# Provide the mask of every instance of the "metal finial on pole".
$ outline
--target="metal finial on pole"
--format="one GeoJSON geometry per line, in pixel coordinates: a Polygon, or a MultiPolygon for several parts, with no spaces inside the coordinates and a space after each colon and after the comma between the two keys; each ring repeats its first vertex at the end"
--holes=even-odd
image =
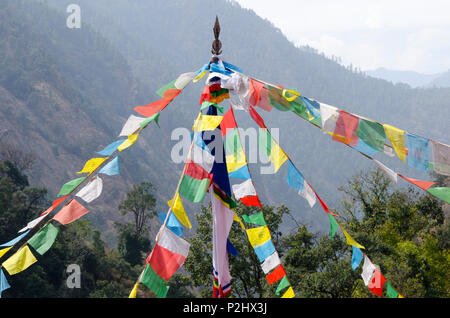
{"type": "Polygon", "coordinates": [[[220,26],[217,14],[216,17],[215,23],[213,29],[215,39],[214,40],[212,44],[212,49],[211,51],[213,55],[217,56],[221,54],[222,52],[221,47],[222,49],[222,44],[220,40],[219,41],[220,30],[220,26]]]}

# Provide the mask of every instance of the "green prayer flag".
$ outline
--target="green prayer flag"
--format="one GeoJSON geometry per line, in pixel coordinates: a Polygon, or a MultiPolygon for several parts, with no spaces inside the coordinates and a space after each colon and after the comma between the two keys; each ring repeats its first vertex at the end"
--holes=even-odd
{"type": "Polygon", "coordinates": [[[63,185],[60,190],[57,196],[64,196],[69,194],[70,193],[88,177],[82,177],[70,181],[63,185]]]}
{"type": "Polygon", "coordinates": [[[156,273],[152,268],[150,264],[148,263],[143,274],[141,281],[141,283],[148,287],[155,294],[157,298],[165,298],[169,289],[169,287],[165,285],[165,280],[156,274],[156,273]]]}
{"type": "Polygon", "coordinates": [[[281,111],[287,111],[291,110],[291,105],[282,95],[282,89],[269,86],[268,89],[268,100],[270,104],[271,105],[277,109],[281,111]]]}
{"type": "Polygon", "coordinates": [[[154,120],[158,126],[159,128],[159,122],[158,124],[160,113],[161,112],[159,112],[145,119],[145,120],[140,123],[140,128],[142,129],[144,128],[154,120]]]}
{"type": "Polygon", "coordinates": [[[245,222],[261,226],[265,226],[266,224],[262,211],[259,212],[251,215],[245,215],[247,214],[242,215],[242,218],[245,222]]]}
{"type": "Polygon", "coordinates": [[[393,288],[389,281],[388,280],[387,287],[387,292],[386,296],[389,298],[398,298],[399,293],[393,288]]]}
{"type": "Polygon", "coordinates": [[[203,201],[204,197],[209,186],[212,180],[206,178],[204,179],[196,179],[188,175],[184,175],[179,190],[179,194],[183,196],[190,201],[194,203],[198,203],[203,201]]]}
{"type": "Polygon", "coordinates": [[[282,290],[287,287],[290,286],[289,282],[287,278],[287,276],[284,276],[281,280],[277,287],[276,291],[276,295],[279,295],[282,290]]]}
{"type": "Polygon", "coordinates": [[[448,204],[450,204],[450,188],[448,187],[433,187],[435,188],[431,188],[427,189],[427,192],[440,199],[448,204]]]}
{"type": "Polygon", "coordinates": [[[224,113],[224,107],[216,103],[213,103],[208,101],[204,101],[201,106],[201,109],[199,110],[202,110],[209,107],[209,106],[213,106],[217,108],[221,113],[224,113]]]}
{"type": "Polygon", "coordinates": [[[159,96],[163,97],[165,91],[169,90],[170,89],[177,89],[177,87],[175,85],[176,79],[172,81],[168,84],[161,88],[156,92],[159,96]]]}
{"type": "Polygon", "coordinates": [[[59,231],[57,227],[56,227],[50,223],[49,223],[37,233],[32,237],[29,239],[28,244],[34,248],[40,255],[44,255],[50,248],[53,244],[59,231]]]}
{"type": "Polygon", "coordinates": [[[376,122],[371,121],[360,118],[359,121],[359,125],[357,130],[356,135],[372,148],[382,152],[384,151],[384,145],[386,138],[385,130],[382,125],[376,122]]]}
{"type": "Polygon", "coordinates": [[[330,223],[330,235],[332,239],[339,225],[338,224],[333,215],[329,214],[328,215],[330,223]]]}

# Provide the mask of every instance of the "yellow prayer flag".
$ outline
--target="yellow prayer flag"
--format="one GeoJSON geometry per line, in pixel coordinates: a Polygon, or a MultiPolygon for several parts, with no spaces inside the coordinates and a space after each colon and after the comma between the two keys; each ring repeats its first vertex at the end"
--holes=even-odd
{"type": "Polygon", "coordinates": [[[37,261],[37,260],[32,253],[27,244],[21,248],[14,254],[4,262],[3,262],[2,266],[7,270],[10,275],[16,274],[26,269],[30,266],[37,261]]]}
{"type": "Polygon", "coordinates": [[[128,298],[136,298],[138,286],[140,284],[137,282],[134,286],[131,292],[130,293],[128,298]]]}
{"type": "Polygon", "coordinates": [[[7,247],[7,248],[0,250],[0,257],[1,257],[9,251],[12,247],[7,247]]]}
{"type": "Polygon", "coordinates": [[[287,156],[278,144],[274,141],[271,149],[270,157],[270,161],[274,163],[275,172],[277,172],[281,166],[288,158],[287,156]]]}
{"type": "Polygon", "coordinates": [[[246,157],[244,152],[242,148],[241,148],[237,155],[231,154],[226,156],[227,169],[228,173],[234,172],[247,164],[246,157]]]}
{"type": "Polygon", "coordinates": [[[235,213],[234,215],[234,219],[233,220],[238,222],[243,230],[245,230],[245,227],[243,223],[237,214],[235,213]]]}
{"type": "Polygon", "coordinates": [[[193,80],[194,83],[198,81],[202,78],[203,78],[206,73],[206,70],[203,70],[200,74],[196,76],[193,80]]]}
{"type": "Polygon", "coordinates": [[[289,289],[285,292],[281,298],[291,298],[295,297],[295,294],[292,288],[293,287],[289,287],[289,289]]]}
{"type": "Polygon", "coordinates": [[[254,247],[256,247],[265,243],[269,240],[271,239],[271,235],[267,225],[265,226],[248,229],[246,230],[250,244],[254,247]]]}
{"type": "Polygon", "coordinates": [[[96,170],[107,158],[92,158],[86,162],[83,168],[80,172],[76,172],[80,174],[83,173],[90,173],[96,170]]]}
{"type": "Polygon", "coordinates": [[[365,249],[365,247],[356,242],[345,230],[341,227],[342,230],[345,237],[346,237],[347,243],[349,245],[354,246],[358,248],[365,249]]]}
{"type": "Polygon", "coordinates": [[[199,116],[194,124],[193,129],[195,131],[200,131],[213,130],[217,128],[220,124],[223,118],[223,116],[208,115],[199,115],[199,116]]]}
{"type": "MultiPolygon", "coordinates": [[[[190,229],[192,226],[190,222],[182,204],[181,198],[180,197],[178,192],[175,197],[175,201],[172,208],[172,211],[179,221],[186,227],[190,229]]],[[[169,207],[170,207],[172,203],[171,199],[168,203],[169,207]]]]}
{"type": "Polygon", "coordinates": [[[120,152],[134,144],[137,140],[139,136],[139,134],[131,134],[133,135],[129,135],[127,139],[117,148],[120,152]]]}
{"type": "Polygon", "coordinates": [[[385,131],[388,138],[392,144],[399,158],[405,162],[406,162],[406,154],[405,139],[404,137],[405,131],[390,125],[384,124],[383,127],[385,131]]]}

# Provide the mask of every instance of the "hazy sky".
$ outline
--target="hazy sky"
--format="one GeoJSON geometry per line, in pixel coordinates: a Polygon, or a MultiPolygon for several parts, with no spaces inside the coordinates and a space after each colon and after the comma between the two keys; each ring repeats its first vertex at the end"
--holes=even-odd
{"type": "Polygon", "coordinates": [[[329,56],[333,55],[341,58],[343,64],[347,65],[351,63],[363,70],[368,70],[380,67],[399,70],[412,70],[428,74],[446,71],[450,68],[450,0],[436,0],[313,0],[235,0],[243,7],[252,9],[260,16],[269,20],[277,27],[293,42],[298,45],[308,45],[315,48],[329,56]]]}

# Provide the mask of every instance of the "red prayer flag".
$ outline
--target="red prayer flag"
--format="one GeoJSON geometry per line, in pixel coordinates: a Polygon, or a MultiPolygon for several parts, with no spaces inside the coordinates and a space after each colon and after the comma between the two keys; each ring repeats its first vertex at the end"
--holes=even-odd
{"type": "Polygon", "coordinates": [[[234,110],[230,107],[229,111],[224,115],[220,124],[220,128],[222,133],[222,137],[226,135],[227,131],[237,127],[233,111],[234,110]]]}
{"type": "Polygon", "coordinates": [[[256,106],[259,102],[261,99],[261,91],[264,86],[264,84],[251,78],[250,77],[249,90],[249,103],[252,105],[256,106]]]}
{"type": "Polygon", "coordinates": [[[162,110],[171,102],[171,99],[162,98],[162,99],[156,101],[148,105],[135,107],[134,110],[138,113],[146,117],[150,117],[162,110]]]}
{"type": "Polygon", "coordinates": [[[57,199],[53,201],[52,206],[42,213],[41,212],[41,216],[45,214],[47,214],[51,212],[62,202],[69,196],[69,194],[65,196],[57,199]]]}
{"type": "Polygon", "coordinates": [[[261,117],[251,105],[250,104],[249,109],[250,115],[255,122],[262,128],[268,128],[265,125],[264,121],[261,117]]]}
{"type": "Polygon", "coordinates": [[[431,182],[418,180],[417,179],[409,178],[405,177],[400,174],[397,174],[401,177],[411,183],[426,191],[433,185],[435,184],[435,182],[431,182]]]}
{"type": "Polygon", "coordinates": [[[358,142],[358,137],[356,134],[359,124],[359,118],[356,116],[342,110],[339,110],[339,116],[337,120],[334,132],[332,139],[349,145],[356,146],[358,142]]]}
{"type": "Polygon", "coordinates": [[[258,197],[256,196],[248,196],[240,198],[241,201],[244,205],[249,206],[261,207],[261,204],[258,197]]]}
{"type": "Polygon", "coordinates": [[[73,198],[68,205],[67,205],[53,217],[53,219],[64,225],[66,225],[76,220],[84,215],[88,213],[88,210],[77,201],[73,198]]]}
{"type": "Polygon", "coordinates": [[[377,269],[376,268],[373,274],[372,279],[368,286],[369,289],[376,295],[381,297],[382,295],[383,287],[386,280],[379,270],[377,269]]]}
{"type": "Polygon", "coordinates": [[[275,282],[279,280],[286,275],[286,273],[284,269],[280,263],[270,274],[269,273],[266,277],[268,281],[269,286],[270,285],[275,282]]]}
{"type": "Polygon", "coordinates": [[[201,96],[199,104],[201,105],[204,101],[207,101],[211,99],[212,97],[210,93],[210,89],[208,85],[206,85],[203,90],[201,96]]]}
{"type": "Polygon", "coordinates": [[[172,277],[175,272],[179,269],[184,262],[186,257],[180,254],[174,252],[157,244],[156,244],[152,254],[151,258],[147,259],[146,263],[149,262],[155,272],[159,276],[167,281],[172,277]]]}
{"type": "Polygon", "coordinates": [[[195,179],[201,180],[202,179],[212,179],[212,174],[206,171],[203,167],[196,163],[190,160],[186,163],[185,175],[187,175],[195,179]]]}

